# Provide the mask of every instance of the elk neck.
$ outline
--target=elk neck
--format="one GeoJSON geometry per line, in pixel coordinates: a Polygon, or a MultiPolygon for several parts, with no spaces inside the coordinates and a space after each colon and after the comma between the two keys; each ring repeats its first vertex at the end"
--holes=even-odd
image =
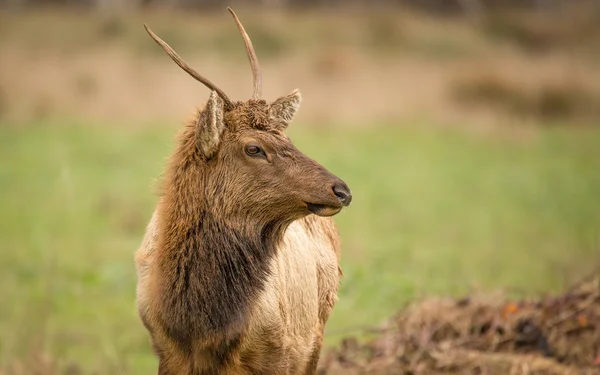
{"type": "Polygon", "coordinates": [[[289,223],[282,220],[263,223],[253,223],[249,220],[230,221],[222,218],[204,197],[203,172],[205,165],[197,159],[196,153],[189,151],[190,136],[183,135],[178,149],[171,159],[164,181],[163,195],[159,204],[157,256],[157,268],[159,275],[158,296],[162,299],[160,315],[168,334],[185,349],[192,350],[192,342],[225,334],[225,339],[235,343],[246,326],[253,303],[263,289],[270,273],[269,264],[289,223]]]}

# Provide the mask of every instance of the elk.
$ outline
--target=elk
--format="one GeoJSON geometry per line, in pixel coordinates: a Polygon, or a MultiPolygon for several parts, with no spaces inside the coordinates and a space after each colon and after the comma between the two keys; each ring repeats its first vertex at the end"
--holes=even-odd
{"type": "Polygon", "coordinates": [[[135,258],[138,279],[137,304],[140,318],[149,333],[153,348],[158,358],[158,374],[315,374],[322,344],[325,325],[337,299],[337,292],[341,270],[339,266],[339,236],[332,217],[351,203],[351,191],[342,180],[299,151],[284,133],[299,107],[301,96],[298,89],[269,103],[261,98],[261,72],[251,41],[235,13],[229,8],[243,39],[253,73],[254,89],[251,100],[233,102],[216,86],[187,65],[171,47],[144,25],[148,33],[182,69],[211,90],[207,103],[184,126],[161,180],[161,195],[135,258]]]}

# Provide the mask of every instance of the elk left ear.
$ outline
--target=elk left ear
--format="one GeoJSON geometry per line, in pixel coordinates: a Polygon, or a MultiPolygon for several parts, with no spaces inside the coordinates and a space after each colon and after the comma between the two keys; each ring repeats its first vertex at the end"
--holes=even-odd
{"type": "Polygon", "coordinates": [[[277,120],[283,123],[285,128],[290,123],[293,117],[299,108],[301,100],[300,90],[296,89],[289,94],[279,98],[270,105],[270,115],[272,119],[277,120]]]}
{"type": "Polygon", "coordinates": [[[215,91],[213,91],[205,107],[201,112],[198,117],[196,125],[196,139],[198,149],[203,153],[205,157],[209,159],[214,156],[218,148],[220,142],[220,138],[224,128],[223,119],[224,104],[215,91]]]}

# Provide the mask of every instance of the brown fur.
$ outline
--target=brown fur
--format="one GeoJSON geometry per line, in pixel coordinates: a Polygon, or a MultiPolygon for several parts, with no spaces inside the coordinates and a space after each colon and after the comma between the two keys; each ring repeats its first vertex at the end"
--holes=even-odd
{"type": "Polygon", "coordinates": [[[350,191],[342,181],[295,148],[284,132],[300,103],[300,95],[297,90],[269,104],[263,100],[229,103],[226,110],[221,98],[213,91],[206,105],[183,129],[162,181],[162,194],[136,257],[138,276],[137,300],[140,317],[151,336],[153,347],[159,358],[159,374],[314,374],[322,343],[324,326],[336,301],[340,274],[338,233],[331,217],[349,203],[350,191]],[[259,147],[264,153],[251,153],[254,146],[259,147]]]}

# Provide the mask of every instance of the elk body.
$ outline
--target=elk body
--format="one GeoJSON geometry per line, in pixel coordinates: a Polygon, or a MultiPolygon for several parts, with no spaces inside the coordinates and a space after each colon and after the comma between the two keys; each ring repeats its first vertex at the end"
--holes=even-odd
{"type": "Polygon", "coordinates": [[[163,41],[146,27],[147,31],[180,67],[212,90],[207,103],[183,128],[162,180],[162,193],[136,257],[138,277],[137,302],[140,317],[150,334],[153,347],[159,359],[158,374],[315,374],[325,325],[336,301],[340,274],[338,233],[331,217],[351,202],[351,193],[344,182],[295,148],[284,132],[299,106],[301,97],[297,90],[270,103],[261,99],[261,75],[252,45],[240,22],[230,9],[244,40],[254,76],[254,95],[246,102],[233,102],[216,86],[193,70],[163,41]]]}

